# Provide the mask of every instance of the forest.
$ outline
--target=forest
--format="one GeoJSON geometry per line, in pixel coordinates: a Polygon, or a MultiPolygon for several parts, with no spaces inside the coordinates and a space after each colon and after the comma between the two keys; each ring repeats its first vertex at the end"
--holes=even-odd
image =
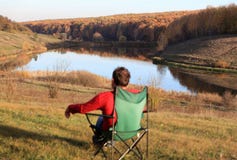
{"type": "Polygon", "coordinates": [[[229,5],[217,7],[209,7],[203,10],[170,12],[158,13],[136,14],[131,14],[108,16],[104,17],[71,19],[49,20],[26,22],[22,24],[28,27],[34,32],[53,35],[63,40],[84,41],[92,41],[96,42],[100,41],[114,41],[125,42],[130,41],[141,42],[157,42],[158,49],[162,50],[167,47],[168,44],[172,44],[199,37],[208,36],[227,34],[237,34],[237,7],[234,3],[229,5]]]}

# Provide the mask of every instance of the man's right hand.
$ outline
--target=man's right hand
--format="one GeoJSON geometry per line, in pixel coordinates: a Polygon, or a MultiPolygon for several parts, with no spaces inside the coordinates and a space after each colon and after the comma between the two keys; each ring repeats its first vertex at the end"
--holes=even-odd
{"type": "Polygon", "coordinates": [[[69,107],[67,107],[67,109],[65,111],[65,117],[68,118],[69,118],[71,113],[70,112],[69,107]]]}

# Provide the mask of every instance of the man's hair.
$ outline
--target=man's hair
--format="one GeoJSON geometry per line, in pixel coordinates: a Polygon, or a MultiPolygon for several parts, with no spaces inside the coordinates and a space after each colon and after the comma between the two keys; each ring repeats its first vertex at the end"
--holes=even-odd
{"type": "Polygon", "coordinates": [[[117,86],[127,86],[129,82],[130,78],[130,72],[124,67],[117,67],[113,72],[113,76],[112,74],[114,82],[117,86]]]}

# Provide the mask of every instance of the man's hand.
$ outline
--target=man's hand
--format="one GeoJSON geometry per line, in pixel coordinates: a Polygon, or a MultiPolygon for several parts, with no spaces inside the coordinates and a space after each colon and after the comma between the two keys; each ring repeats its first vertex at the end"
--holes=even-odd
{"type": "Polygon", "coordinates": [[[70,117],[70,111],[68,106],[67,109],[65,111],[65,117],[68,118],[70,117]]]}

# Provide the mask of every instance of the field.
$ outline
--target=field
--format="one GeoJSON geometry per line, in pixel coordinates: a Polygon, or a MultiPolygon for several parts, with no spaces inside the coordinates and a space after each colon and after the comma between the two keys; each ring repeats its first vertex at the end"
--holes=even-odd
{"type": "MultiPolygon", "coordinates": [[[[1,92],[0,97],[0,159],[45,159],[49,160],[60,159],[90,159],[94,149],[91,139],[92,133],[84,115],[78,114],[74,115],[69,119],[64,118],[64,111],[68,104],[74,103],[85,102],[99,92],[108,90],[110,85],[110,81],[87,73],[66,73],[60,74],[68,81],[60,81],[61,78],[54,73],[50,77],[48,73],[32,73],[21,71],[23,72],[13,72],[1,74],[0,85],[1,92]],[[88,84],[85,78],[94,79],[93,83],[88,84]],[[98,84],[102,84],[103,87],[98,88],[98,84]],[[79,78],[84,76],[84,81],[79,78]]],[[[237,119],[236,98],[226,93],[223,97],[216,95],[206,93],[194,95],[188,93],[168,92],[149,86],[149,92],[150,98],[154,100],[149,105],[151,111],[149,121],[150,130],[149,135],[149,159],[237,159],[237,119]]],[[[126,159],[133,159],[132,154],[126,159]]],[[[101,159],[101,154],[96,158],[101,159]]]]}

